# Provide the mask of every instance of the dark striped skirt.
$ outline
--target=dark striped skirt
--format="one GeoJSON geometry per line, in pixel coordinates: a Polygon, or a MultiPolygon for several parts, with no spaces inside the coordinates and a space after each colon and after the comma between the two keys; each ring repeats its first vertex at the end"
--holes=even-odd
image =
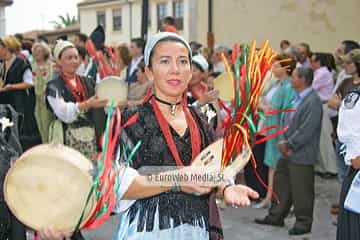
{"type": "Polygon", "coordinates": [[[360,240],[360,214],[355,213],[344,209],[344,204],[346,197],[351,185],[354,178],[359,170],[353,169],[352,167],[348,169],[346,177],[344,179],[341,190],[340,201],[340,211],[338,217],[337,236],[336,240],[360,240]]]}

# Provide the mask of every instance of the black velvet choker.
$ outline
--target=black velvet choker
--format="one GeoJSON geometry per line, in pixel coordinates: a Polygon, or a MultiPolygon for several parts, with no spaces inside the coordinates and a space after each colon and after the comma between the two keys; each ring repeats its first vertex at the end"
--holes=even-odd
{"type": "Polygon", "coordinates": [[[156,101],[157,101],[161,103],[169,106],[170,108],[170,113],[173,115],[175,115],[175,111],[177,106],[181,104],[181,101],[174,103],[174,104],[161,99],[154,95],[153,95],[156,101]]]}

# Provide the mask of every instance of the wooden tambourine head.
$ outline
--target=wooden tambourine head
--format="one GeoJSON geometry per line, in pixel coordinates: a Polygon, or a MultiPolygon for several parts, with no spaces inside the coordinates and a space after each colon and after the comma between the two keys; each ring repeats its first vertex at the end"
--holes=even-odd
{"type": "Polygon", "coordinates": [[[116,105],[119,101],[123,101],[127,100],[128,87],[126,82],[122,79],[120,77],[114,76],[108,76],[110,77],[106,77],[99,82],[96,86],[96,96],[101,99],[107,99],[109,103],[107,104],[109,104],[113,101],[116,105]]]}
{"type": "MultiPolygon", "coordinates": [[[[221,171],[221,162],[223,142],[223,137],[210,145],[201,152],[194,160],[191,166],[196,167],[203,168],[204,173],[208,172],[221,171]]],[[[240,154],[233,160],[231,164],[226,167],[223,171],[225,177],[228,179],[230,178],[233,179],[240,170],[243,169],[248,162],[250,158],[251,151],[248,147],[244,145],[240,154]]]]}
{"type": "MultiPolygon", "coordinates": [[[[4,193],[7,204],[14,215],[23,223],[29,227],[36,230],[44,226],[51,226],[55,229],[60,230],[73,230],[77,223],[85,206],[88,195],[92,185],[92,178],[90,173],[93,169],[93,165],[87,158],[77,151],[71,148],[62,145],[48,144],[44,144],[31,148],[18,158],[8,172],[4,184],[4,193]]],[[[92,196],[85,212],[84,224],[95,206],[95,198],[92,196]]]]}

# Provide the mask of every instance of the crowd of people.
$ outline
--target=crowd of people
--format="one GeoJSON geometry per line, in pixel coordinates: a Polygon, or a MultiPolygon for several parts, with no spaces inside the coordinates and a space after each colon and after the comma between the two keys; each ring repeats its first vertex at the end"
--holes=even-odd
{"type": "MultiPolygon", "coordinates": [[[[195,41],[189,43],[178,35],[171,18],[166,18],[163,30],[146,41],[140,38],[132,39],[129,46],[122,44],[111,47],[117,58],[117,74],[128,86],[127,101],[119,103],[125,122],[134,112],[140,115],[137,122],[126,130],[126,141],[142,141],[143,143],[126,175],[127,189],[122,190],[120,205],[127,200],[122,211],[116,239],[152,239],[158,236],[169,238],[223,239],[222,231],[215,196],[222,198],[230,205],[248,205],[258,194],[249,188],[253,188],[261,197],[252,203],[253,208],[269,208],[268,216],[256,219],[254,223],[284,227],[284,220],[293,207],[296,221],[289,235],[299,235],[311,232],[312,227],[315,192],[315,175],[325,178],[338,178],[342,185],[340,200],[332,207],[331,212],[337,215],[337,240],[360,240],[359,222],[360,214],[358,208],[345,206],[344,202],[351,197],[358,199],[359,195],[350,195],[354,180],[359,179],[360,157],[360,129],[356,123],[360,115],[360,46],[356,41],[346,40],[340,43],[334,53],[312,52],[308,43],[291,44],[287,39],[280,43],[281,52],[275,58],[276,62],[267,76],[258,109],[265,117],[258,122],[258,130],[275,125],[289,128],[285,133],[253,148],[261,177],[267,182],[268,190],[264,189],[252,175],[252,169],[249,164],[239,176],[236,182],[249,186],[230,184],[216,190],[195,185],[188,187],[178,186],[165,188],[145,186],[147,179],[136,171],[142,166],[150,165],[188,166],[199,151],[223,135],[223,123],[232,113],[231,102],[220,101],[218,89],[213,89],[218,77],[227,70],[221,56],[231,59],[232,50],[222,45],[210,50],[195,41]],[[297,111],[266,115],[273,110],[284,110],[292,108],[297,111]],[[279,197],[280,203],[274,197],[274,192],[279,197]]],[[[100,137],[104,129],[107,101],[96,96],[95,87],[101,81],[96,62],[89,54],[86,48],[86,40],[91,39],[97,49],[106,56],[105,35],[100,26],[90,36],[80,33],[71,41],[61,39],[52,47],[43,38],[33,42],[25,41],[19,36],[7,36],[0,39],[0,104],[8,104],[20,115],[19,140],[23,151],[41,143],[58,142],[77,149],[92,160],[101,149],[100,137]]],[[[41,239],[61,239],[73,235],[73,239],[83,239],[80,233],[62,233],[45,226],[40,232],[41,239]]],[[[25,239],[25,230],[18,226],[17,235],[11,239],[25,239]]]]}

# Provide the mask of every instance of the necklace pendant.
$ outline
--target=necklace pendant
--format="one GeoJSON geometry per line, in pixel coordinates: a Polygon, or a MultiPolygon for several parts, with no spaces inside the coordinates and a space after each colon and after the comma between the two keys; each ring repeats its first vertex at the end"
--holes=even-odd
{"type": "Polygon", "coordinates": [[[176,109],[176,105],[171,105],[170,108],[170,112],[174,117],[176,109]]]}

